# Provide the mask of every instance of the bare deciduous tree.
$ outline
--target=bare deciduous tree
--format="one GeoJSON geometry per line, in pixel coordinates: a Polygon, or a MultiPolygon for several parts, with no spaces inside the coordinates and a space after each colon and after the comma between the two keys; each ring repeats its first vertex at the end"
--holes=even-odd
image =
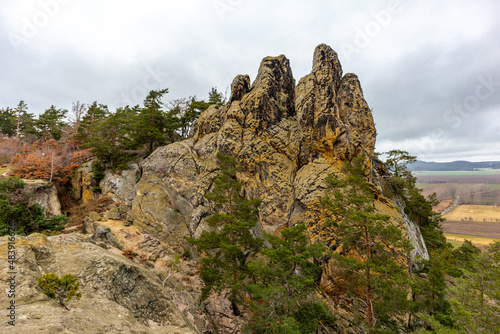
{"type": "Polygon", "coordinates": [[[74,127],[78,128],[78,127],[83,116],[86,112],[88,108],[89,107],[85,104],[80,103],[80,101],[76,101],[78,102],[73,102],[72,111],[68,114],[68,118],[71,126],[74,127]]]}

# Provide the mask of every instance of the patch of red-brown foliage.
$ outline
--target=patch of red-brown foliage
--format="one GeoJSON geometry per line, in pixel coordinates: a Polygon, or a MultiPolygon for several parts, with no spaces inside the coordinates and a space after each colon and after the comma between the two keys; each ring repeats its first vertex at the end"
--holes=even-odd
{"type": "Polygon", "coordinates": [[[58,182],[63,184],[69,181],[75,168],[84,163],[93,159],[89,149],[79,150],[72,146],[62,144],[53,139],[42,138],[30,146],[26,145],[22,148],[21,152],[16,154],[12,159],[11,164],[13,168],[12,176],[17,176],[22,178],[41,179],[58,182]]]}

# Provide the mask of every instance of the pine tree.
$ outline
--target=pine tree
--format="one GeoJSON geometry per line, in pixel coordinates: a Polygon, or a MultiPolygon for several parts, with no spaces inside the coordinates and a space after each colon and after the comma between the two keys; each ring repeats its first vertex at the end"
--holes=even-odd
{"type": "Polygon", "coordinates": [[[36,120],[34,114],[27,112],[28,107],[24,101],[20,101],[18,105],[15,110],[17,114],[16,119],[17,127],[16,138],[26,140],[32,141],[32,142],[36,140],[37,129],[36,128],[36,120]],[[36,138],[29,138],[31,136],[36,138]]]}
{"type": "Polygon", "coordinates": [[[192,126],[194,122],[199,116],[202,112],[206,110],[211,104],[201,100],[199,102],[195,97],[191,97],[188,104],[185,109],[178,113],[181,115],[180,120],[179,127],[181,136],[187,137],[192,126]]]}
{"type": "Polygon", "coordinates": [[[15,222],[15,234],[22,235],[28,235],[35,232],[54,231],[58,231],[63,230],[68,219],[66,215],[54,216],[47,218],[44,215],[44,210],[40,205],[30,203],[30,198],[22,189],[26,185],[20,178],[14,177],[0,179],[0,236],[9,234],[9,224],[15,222]]]}
{"type": "Polygon", "coordinates": [[[379,319],[386,326],[390,326],[394,315],[403,314],[407,309],[408,276],[404,261],[408,256],[410,248],[409,241],[403,237],[400,230],[389,223],[390,217],[377,212],[375,205],[376,199],[370,183],[366,181],[368,170],[365,166],[365,161],[364,157],[358,157],[350,163],[346,162],[341,171],[347,176],[342,180],[331,176],[327,178],[327,185],[331,196],[324,196],[322,203],[329,213],[330,217],[327,224],[332,228],[341,245],[340,253],[334,254],[334,265],[339,281],[346,281],[346,292],[350,295],[364,304],[366,320],[372,329],[379,319]]]}
{"type": "Polygon", "coordinates": [[[0,132],[4,135],[10,137],[14,136],[16,132],[16,126],[17,118],[15,114],[16,111],[8,107],[4,109],[0,109],[0,132]]]}
{"type": "Polygon", "coordinates": [[[28,107],[26,104],[23,100],[21,100],[18,105],[16,109],[17,115],[17,133],[16,138],[19,139],[21,128],[21,116],[25,114],[28,108],[28,107]]]}
{"type": "Polygon", "coordinates": [[[211,91],[209,93],[209,99],[208,101],[209,105],[215,104],[217,106],[223,106],[225,103],[226,102],[224,97],[222,93],[218,92],[217,88],[216,87],[212,87],[211,91]]]}
{"type": "Polygon", "coordinates": [[[157,147],[174,141],[175,136],[174,133],[178,126],[178,120],[175,114],[170,112],[166,114],[163,110],[163,103],[160,99],[168,92],[168,88],[162,90],[154,91],[150,91],[144,102],[144,107],[139,112],[136,118],[133,131],[133,138],[136,146],[141,146],[145,145],[149,154],[157,147]]]}
{"type": "Polygon", "coordinates": [[[255,236],[253,230],[258,221],[259,215],[258,207],[261,203],[261,199],[249,199],[242,195],[242,184],[237,181],[235,174],[239,169],[234,158],[224,156],[218,153],[217,158],[221,169],[220,174],[214,181],[212,192],[206,194],[205,197],[213,203],[215,212],[207,221],[215,230],[210,232],[204,231],[199,239],[190,239],[200,252],[204,252],[200,274],[205,284],[202,294],[202,299],[206,298],[212,290],[218,291],[228,288],[230,292],[230,300],[235,314],[239,313],[238,304],[243,297],[244,281],[249,272],[248,263],[251,256],[259,252],[263,244],[263,240],[255,236]]]}
{"type": "Polygon", "coordinates": [[[47,137],[51,136],[53,139],[58,140],[62,137],[62,129],[68,124],[63,120],[68,111],[65,109],[58,109],[53,105],[39,116],[35,123],[37,130],[37,135],[39,138],[43,137],[47,137]]]}
{"type": "Polygon", "coordinates": [[[77,130],[77,136],[76,134],[77,139],[84,142],[87,138],[91,136],[92,127],[100,121],[104,120],[109,115],[109,111],[107,106],[102,104],[98,104],[95,100],[88,108],[86,112],[82,117],[77,130]]]}
{"type": "Polygon", "coordinates": [[[440,224],[443,220],[439,213],[433,212],[433,206],[437,205],[438,203],[435,193],[426,198],[421,194],[422,190],[416,186],[416,179],[407,168],[407,165],[417,161],[416,157],[408,154],[408,152],[400,150],[393,150],[386,153],[389,157],[386,161],[386,165],[390,172],[390,176],[387,181],[395,195],[399,197],[403,202],[404,206],[404,210],[410,220],[411,220],[419,226],[428,250],[439,249],[443,250],[446,246],[446,239],[443,234],[440,224]]]}
{"type": "MultiPolygon", "coordinates": [[[[454,286],[450,288],[449,292],[453,318],[460,325],[465,329],[467,333],[500,333],[500,242],[496,241],[488,246],[485,252],[481,252],[477,249],[466,253],[469,260],[462,261],[464,274],[462,278],[457,279],[454,286]]],[[[465,246],[470,249],[471,243],[465,246]]],[[[463,260],[463,251],[461,255],[463,260]]]]}
{"type": "Polygon", "coordinates": [[[416,156],[411,156],[408,152],[400,150],[391,150],[391,151],[384,153],[388,156],[385,164],[393,176],[397,178],[401,178],[412,174],[407,170],[407,165],[415,163],[417,161],[416,156]]]}
{"type": "Polygon", "coordinates": [[[129,157],[127,151],[132,147],[132,140],[129,135],[135,120],[134,118],[137,112],[136,108],[119,108],[113,113],[109,113],[105,106],[93,104],[89,109],[89,113],[83,118],[82,123],[79,129],[79,136],[83,139],[82,147],[91,149],[92,154],[102,162],[106,168],[116,168],[127,161],[129,157]]]}
{"type": "Polygon", "coordinates": [[[444,330],[449,330],[456,329],[451,313],[451,308],[450,304],[446,299],[447,291],[445,275],[448,274],[454,269],[451,264],[451,253],[447,250],[442,250],[440,254],[432,253],[431,259],[421,264],[422,270],[415,271],[411,283],[413,302],[411,309],[411,315],[409,319],[409,326],[413,327],[420,322],[411,320],[415,318],[423,320],[428,323],[430,318],[444,330]]]}
{"type": "Polygon", "coordinates": [[[328,307],[318,299],[316,295],[317,281],[321,274],[321,268],[317,261],[326,254],[326,247],[322,244],[310,244],[309,239],[305,233],[306,229],[305,224],[299,224],[289,228],[282,229],[280,237],[273,235],[265,235],[270,247],[263,249],[257,258],[248,265],[251,271],[250,282],[245,286],[250,298],[250,309],[253,313],[245,330],[250,333],[312,333],[325,326],[333,327],[335,320],[328,307]]]}

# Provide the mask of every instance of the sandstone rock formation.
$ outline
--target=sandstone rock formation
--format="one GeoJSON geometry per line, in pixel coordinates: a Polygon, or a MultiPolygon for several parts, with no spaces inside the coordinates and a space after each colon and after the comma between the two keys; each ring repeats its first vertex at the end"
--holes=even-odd
{"type": "MultiPolygon", "coordinates": [[[[429,258],[418,226],[402,215],[400,205],[383,196],[380,179],[388,172],[374,156],[376,132],[371,110],[364,98],[358,78],[353,74],[343,74],[336,52],[326,45],[319,45],[314,52],[312,71],[296,84],[289,61],[285,56],[263,58],[256,79],[251,85],[249,75],[237,75],[231,86],[231,95],[226,105],[220,107],[212,106],[203,113],[192,127],[189,138],[157,149],[142,162],[119,175],[107,175],[101,185],[107,196],[132,206],[127,220],[143,231],[172,246],[183,245],[187,236],[198,236],[206,227],[205,218],[212,213],[211,203],[203,196],[210,190],[219,170],[215,156],[218,152],[235,157],[242,169],[236,176],[244,186],[244,196],[261,199],[259,230],[279,234],[279,229],[303,222],[308,226],[308,232],[312,242],[321,242],[334,250],[339,240],[323,227],[320,200],[324,195],[326,177],[331,173],[340,176],[342,163],[361,155],[365,157],[371,173],[367,177],[373,184],[378,199],[376,210],[392,217],[391,224],[401,229],[414,245],[413,257],[429,258]]],[[[207,308],[215,324],[223,324],[225,333],[237,333],[240,320],[225,316],[215,304],[209,300],[207,308]]],[[[330,268],[326,263],[321,282],[327,294],[330,281],[330,268]]]]}
{"type": "MultiPolygon", "coordinates": [[[[227,104],[221,107],[212,106],[202,114],[191,130],[191,138],[159,148],[141,163],[140,169],[134,166],[120,176],[107,176],[101,184],[107,195],[133,205],[129,217],[141,228],[166,240],[183,240],[185,236],[196,235],[204,216],[210,214],[210,203],[204,198],[218,172],[215,156],[217,152],[235,157],[243,168],[237,177],[244,185],[246,196],[262,198],[260,210],[262,228],[271,234],[281,227],[304,221],[313,227],[318,219],[318,201],[324,194],[324,180],[328,174],[338,173],[342,163],[360,155],[366,156],[373,171],[370,177],[377,186],[378,180],[374,166],[378,163],[373,157],[376,135],[373,118],[357,78],[353,73],[344,75],[336,53],[328,45],[318,45],[314,53],[312,71],[296,85],[288,59],[284,56],[263,58],[257,77],[251,86],[249,75],[239,75],[233,80],[231,95],[227,104]]],[[[387,207],[394,219],[393,223],[407,230],[399,211],[389,200],[380,202],[381,207],[387,207]]],[[[420,247],[420,256],[426,257],[426,251],[420,247]]]]}

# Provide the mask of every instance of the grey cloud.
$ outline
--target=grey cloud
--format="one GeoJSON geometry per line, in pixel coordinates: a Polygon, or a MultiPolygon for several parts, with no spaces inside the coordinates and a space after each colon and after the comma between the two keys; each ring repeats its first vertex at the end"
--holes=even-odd
{"type": "Polygon", "coordinates": [[[338,52],[345,72],[355,72],[359,77],[368,103],[373,110],[379,136],[377,150],[395,148],[406,149],[436,160],[499,156],[500,87],[496,87],[487,98],[480,99],[477,108],[461,113],[453,110],[454,106],[475,102],[467,96],[476,96],[476,89],[483,79],[500,83],[500,56],[500,24],[491,17],[500,10],[500,3],[493,0],[478,2],[448,0],[434,3],[400,2],[401,10],[391,16],[387,25],[377,21],[377,14],[387,10],[389,2],[339,1],[230,1],[226,0],[181,2],[149,1],[143,4],[124,0],[118,5],[89,0],[85,2],[70,2],[43,30],[15,53],[8,39],[9,32],[19,32],[21,19],[41,9],[38,2],[32,0],[33,8],[25,12],[15,10],[13,3],[0,3],[0,107],[15,106],[22,98],[28,103],[31,112],[39,113],[53,104],[66,109],[76,100],[87,103],[97,100],[114,108],[128,104],[141,104],[149,89],[170,88],[166,100],[195,95],[203,99],[214,85],[223,93],[237,74],[249,74],[254,81],[262,57],[284,54],[290,59],[296,82],[310,71],[314,47],[321,43],[329,44],[338,52]],[[356,35],[378,22],[380,30],[369,38],[369,43],[350,55],[345,45],[356,46],[356,35]]]}

